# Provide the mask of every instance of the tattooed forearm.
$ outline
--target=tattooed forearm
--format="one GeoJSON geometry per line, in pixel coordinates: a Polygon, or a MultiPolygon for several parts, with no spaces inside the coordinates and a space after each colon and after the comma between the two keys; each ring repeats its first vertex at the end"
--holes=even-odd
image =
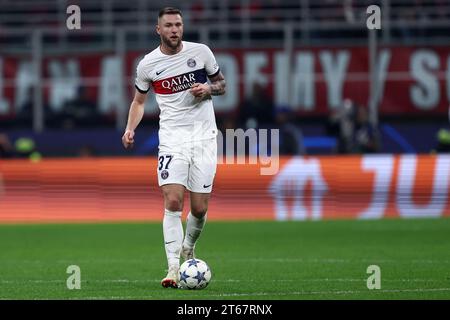
{"type": "Polygon", "coordinates": [[[225,88],[226,84],[225,80],[221,80],[216,82],[215,82],[210,85],[211,91],[211,95],[215,96],[222,95],[225,93],[225,88]]]}
{"type": "Polygon", "coordinates": [[[210,79],[211,80],[210,89],[210,94],[214,96],[222,95],[225,94],[226,81],[222,73],[220,71],[219,74],[216,76],[210,79]]]}

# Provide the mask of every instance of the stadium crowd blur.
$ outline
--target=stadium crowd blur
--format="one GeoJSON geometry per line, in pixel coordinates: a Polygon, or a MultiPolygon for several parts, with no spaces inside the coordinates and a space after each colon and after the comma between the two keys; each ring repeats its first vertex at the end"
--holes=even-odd
{"type": "MultiPolygon", "coordinates": [[[[364,21],[367,17],[365,11],[360,9],[372,5],[383,6],[384,1],[380,0],[299,0],[226,0],[222,1],[194,0],[189,1],[175,0],[169,4],[181,8],[184,13],[185,23],[194,26],[203,23],[214,23],[219,21],[231,23],[240,22],[245,19],[251,23],[262,22],[266,24],[287,22],[292,21],[301,23],[304,18],[313,21],[344,21],[352,24],[358,21],[364,21]],[[289,11],[296,14],[286,15],[289,11]],[[306,10],[307,15],[301,15],[306,10]]],[[[100,1],[78,0],[71,1],[61,0],[21,1],[1,1],[0,35],[3,28],[30,26],[58,27],[66,22],[60,20],[60,15],[65,13],[67,5],[79,5],[86,14],[97,14],[100,18],[90,19],[84,22],[87,26],[93,26],[111,23],[125,25],[135,21],[140,11],[156,10],[168,5],[165,0],[138,1],[104,0],[100,1]],[[18,19],[13,17],[23,13],[29,14],[29,19],[18,19]]],[[[408,1],[390,0],[391,17],[400,26],[397,32],[398,38],[423,37],[429,36],[428,32],[446,35],[447,28],[426,30],[419,28],[408,28],[409,22],[420,23],[432,20],[446,20],[450,18],[447,0],[414,0],[408,1]]],[[[320,36],[332,32],[332,30],[326,30],[313,35],[320,36]]],[[[149,22],[146,18],[144,23],[149,22]]]]}
{"type": "MultiPolygon", "coordinates": [[[[217,117],[218,128],[224,133],[226,129],[256,129],[261,128],[278,129],[280,134],[279,154],[294,155],[308,154],[303,143],[302,124],[305,120],[300,117],[287,106],[277,106],[272,103],[272,98],[267,95],[267,90],[259,84],[255,84],[251,96],[243,101],[237,114],[222,115],[217,117]]],[[[369,112],[366,106],[356,104],[350,100],[346,99],[341,107],[332,112],[328,118],[321,120],[325,135],[335,140],[336,144],[330,152],[340,154],[363,154],[380,152],[381,146],[381,136],[379,128],[369,120],[369,112]]],[[[104,120],[96,110],[95,103],[84,98],[82,86],[75,99],[67,101],[60,113],[48,112],[47,117],[47,127],[51,130],[62,130],[70,133],[79,129],[100,128],[114,128],[114,123],[108,120],[104,120]]],[[[29,136],[18,137],[15,141],[11,141],[7,134],[0,132],[0,158],[15,158],[33,157],[37,151],[36,142],[29,136]]],[[[435,145],[430,146],[432,152],[450,152],[450,133],[448,129],[442,128],[437,132],[435,145]]],[[[31,102],[27,100],[14,122],[17,128],[31,128],[33,110],[31,106],[31,102]]],[[[82,144],[75,155],[81,157],[87,157],[96,155],[95,148],[87,144],[82,144]]],[[[144,120],[144,126],[157,130],[157,119],[144,120]]],[[[50,109],[47,105],[46,110],[50,109]]]]}
{"type": "MultiPolygon", "coordinates": [[[[280,153],[293,155],[300,154],[307,154],[309,144],[305,143],[304,127],[311,121],[321,126],[320,135],[333,141],[325,153],[351,154],[356,153],[376,153],[381,151],[383,140],[380,125],[370,120],[368,106],[357,104],[350,100],[344,100],[343,105],[328,116],[317,119],[303,119],[291,110],[289,105],[275,105],[273,97],[269,95],[266,87],[254,82],[250,96],[246,97],[235,112],[217,115],[218,128],[223,131],[228,128],[275,128],[280,130],[280,153]]],[[[214,2],[197,0],[180,2],[180,6],[184,13],[185,24],[194,29],[196,24],[213,23],[218,19],[216,14],[225,8],[227,13],[220,16],[221,21],[225,20],[230,23],[239,23],[244,17],[250,22],[270,24],[283,23],[288,21],[301,22],[303,18],[302,11],[302,1],[260,0],[214,2]],[[291,15],[283,14],[286,10],[299,13],[291,15]],[[276,10],[282,6],[284,11],[276,10]]],[[[73,132],[77,130],[89,130],[95,128],[115,128],[115,117],[101,115],[97,103],[86,95],[86,86],[80,85],[76,97],[65,102],[60,110],[55,111],[44,101],[44,113],[46,130],[73,132]]],[[[450,20],[450,10],[440,10],[448,7],[448,0],[413,0],[406,6],[400,2],[392,2],[392,6],[403,6],[401,10],[393,10],[393,17],[397,22],[398,27],[391,30],[398,43],[407,43],[411,37],[426,38],[430,36],[449,35],[446,28],[419,29],[413,31],[401,25],[406,22],[421,22],[431,20],[450,20]],[[435,10],[423,10],[431,6],[435,10]]],[[[0,119],[0,157],[29,157],[37,152],[39,146],[35,135],[28,135],[22,132],[13,137],[8,136],[1,128],[28,129],[32,128],[34,113],[33,101],[34,93],[31,89],[26,100],[19,108],[14,119],[0,119]]],[[[322,21],[331,22],[341,20],[350,23],[366,20],[366,12],[354,9],[374,3],[374,1],[354,0],[335,0],[313,1],[309,0],[308,5],[308,20],[313,21],[322,21]],[[328,10],[314,10],[315,6],[322,7],[328,10]]],[[[26,4],[28,12],[33,12],[32,19],[0,19],[0,39],[3,28],[34,26],[38,24],[49,27],[57,26],[60,22],[56,19],[52,20],[52,15],[57,16],[66,5],[65,1],[42,1],[26,4]],[[50,15],[49,19],[40,21],[39,14],[50,15]]],[[[102,2],[103,5],[86,5],[86,1],[77,0],[69,4],[84,4],[84,13],[102,13],[105,8],[113,12],[115,17],[122,15],[131,17],[111,21],[115,24],[128,23],[136,18],[134,13],[142,6],[161,7],[167,5],[166,1],[144,1],[126,2],[120,1],[102,2]]],[[[450,152],[450,135],[447,126],[436,133],[436,139],[430,145],[430,151],[443,152],[450,152]]],[[[354,31],[340,31],[322,30],[318,29],[310,33],[310,38],[319,41],[323,38],[342,37],[354,31]]],[[[77,150],[67,155],[85,156],[102,155],[87,142],[76,144],[77,150]]],[[[143,126],[153,131],[158,129],[157,118],[144,119],[143,126]]],[[[1,17],[16,13],[18,7],[1,5],[1,17]]],[[[103,24],[103,21],[85,21],[85,26],[103,24]]],[[[156,149],[149,148],[148,153],[156,154],[156,149]]],[[[117,143],[121,141],[117,132],[117,143]]],[[[86,40],[93,40],[86,36],[86,40]]]]}
{"type": "MultiPolygon", "coordinates": [[[[193,0],[191,1],[172,1],[171,5],[175,5],[182,9],[185,22],[194,25],[207,22],[217,22],[217,12],[226,10],[227,15],[221,15],[221,19],[225,18],[229,22],[239,22],[244,17],[249,18],[251,22],[275,23],[301,19],[303,15],[285,15],[286,10],[301,13],[305,8],[303,4],[308,6],[308,19],[314,21],[324,20],[329,21],[343,20],[351,23],[359,20],[363,21],[367,17],[365,12],[357,9],[371,5],[384,5],[382,0],[324,0],[320,1],[304,0],[295,0],[291,1],[281,0],[227,0],[221,1],[193,0]],[[317,8],[322,10],[313,10],[317,8]]],[[[126,2],[119,0],[98,1],[78,0],[69,1],[63,0],[44,0],[33,2],[19,0],[14,3],[10,1],[5,1],[1,4],[2,16],[11,15],[23,12],[31,12],[34,16],[30,16],[31,19],[0,19],[0,28],[17,27],[29,25],[34,27],[38,24],[51,27],[57,26],[60,22],[56,16],[66,9],[67,5],[80,5],[87,14],[103,13],[126,16],[113,22],[125,24],[136,20],[137,10],[152,8],[156,10],[169,4],[164,0],[140,1],[130,1],[126,2]],[[42,19],[40,15],[55,15],[55,18],[42,19]]],[[[392,10],[392,18],[401,23],[405,21],[414,21],[419,22],[435,19],[449,19],[448,0],[421,0],[401,1],[395,0],[390,2],[391,9],[402,8],[402,10],[392,10]]],[[[88,25],[94,25],[105,22],[103,20],[91,20],[88,25]]],[[[404,35],[408,37],[409,33],[405,31],[404,35]]],[[[108,19],[112,18],[103,16],[102,19],[108,19]]],[[[417,33],[412,34],[416,37],[417,33]]]]}

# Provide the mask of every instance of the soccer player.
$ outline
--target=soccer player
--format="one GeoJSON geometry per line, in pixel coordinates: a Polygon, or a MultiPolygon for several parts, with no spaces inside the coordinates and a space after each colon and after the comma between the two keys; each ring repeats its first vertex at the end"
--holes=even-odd
{"type": "Polygon", "coordinates": [[[135,130],[143,117],[146,94],[152,85],[160,111],[158,166],[158,183],[162,191],[165,209],[163,221],[163,233],[168,264],[168,273],[161,283],[164,288],[177,287],[180,257],[186,260],[194,257],[194,248],[206,221],[209,200],[216,171],[217,157],[217,130],[211,96],[223,95],[225,91],[225,79],[211,50],[206,45],[182,40],[183,32],[182,13],[177,8],[167,7],[160,11],[156,28],[161,40],[160,45],[144,57],[138,65],[135,83],[136,91],[130,107],[127,126],[121,141],[126,149],[134,145],[135,130]],[[190,211],[187,217],[185,238],[181,219],[185,189],[190,192],[190,211]]]}

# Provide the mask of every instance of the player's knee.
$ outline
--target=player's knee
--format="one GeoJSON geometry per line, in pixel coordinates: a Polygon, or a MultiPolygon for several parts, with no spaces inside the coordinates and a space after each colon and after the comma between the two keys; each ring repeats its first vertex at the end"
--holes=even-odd
{"type": "Polygon", "coordinates": [[[182,211],[183,207],[183,204],[182,199],[177,198],[179,197],[170,197],[170,196],[166,198],[166,209],[167,209],[171,211],[182,211]]]}
{"type": "Polygon", "coordinates": [[[197,218],[201,219],[202,218],[204,217],[207,212],[207,206],[205,205],[192,205],[191,208],[191,214],[197,218]]]}

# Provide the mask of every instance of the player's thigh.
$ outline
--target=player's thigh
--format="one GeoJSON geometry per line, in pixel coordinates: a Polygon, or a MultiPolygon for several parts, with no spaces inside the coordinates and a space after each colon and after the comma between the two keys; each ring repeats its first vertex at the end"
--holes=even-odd
{"type": "Polygon", "coordinates": [[[209,202],[210,198],[210,193],[202,193],[190,192],[190,197],[191,213],[198,218],[200,218],[205,215],[208,209],[209,202]]]}
{"type": "Polygon", "coordinates": [[[203,141],[195,147],[189,172],[189,176],[187,188],[192,192],[197,193],[211,193],[217,166],[217,144],[216,139],[212,139],[203,141]]]}

